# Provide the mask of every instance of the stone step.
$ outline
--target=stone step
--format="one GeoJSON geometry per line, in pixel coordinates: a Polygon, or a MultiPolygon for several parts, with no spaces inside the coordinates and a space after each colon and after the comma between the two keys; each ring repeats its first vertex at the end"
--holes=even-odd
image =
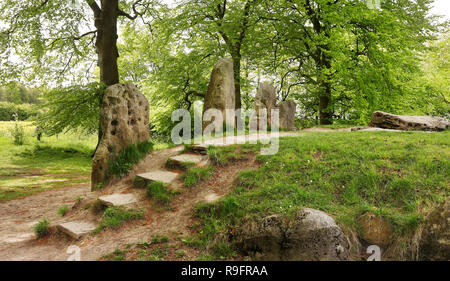
{"type": "Polygon", "coordinates": [[[127,205],[138,202],[133,194],[113,194],[111,195],[102,196],[98,198],[100,202],[107,206],[122,206],[127,205]]]}
{"type": "Polygon", "coordinates": [[[207,153],[207,145],[201,144],[197,144],[192,147],[192,151],[194,151],[194,152],[206,155],[207,153]]]}
{"type": "Polygon", "coordinates": [[[179,174],[172,172],[168,171],[164,171],[158,170],[160,171],[154,171],[137,175],[137,177],[139,177],[147,181],[152,182],[157,181],[162,182],[168,185],[169,185],[174,181],[175,181],[179,174]]]}
{"type": "Polygon", "coordinates": [[[89,233],[93,231],[96,227],[94,224],[86,222],[79,221],[76,221],[72,222],[68,222],[60,224],[57,227],[58,230],[68,235],[74,239],[78,240],[79,239],[84,235],[89,233]]]}
{"type": "Polygon", "coordinates": [[[207,164],[208,156],[195,154],[182,154],[174,156],[168,158],[168,164],[169,168],[177,168],[186,169],[190,167],[191,165],[193,166],[201,164],[207,164]]]}

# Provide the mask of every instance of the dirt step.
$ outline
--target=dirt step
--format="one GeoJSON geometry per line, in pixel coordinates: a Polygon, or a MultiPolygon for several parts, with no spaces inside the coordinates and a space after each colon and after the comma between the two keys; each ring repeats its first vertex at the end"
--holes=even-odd
{"type": "Polygon", "coordinates": [[[178,178],[179,174],[173,172],[167,171],[157,170],[159,171],[154,171],[142,174],[138,174],[137,177],[139,177],[147,181],[152,182],[157,181],[162,182],[168,185],[169,185],[173,182],[178,178]]]}
{"type": "Polygon", "coordinates": [[[174,156],[168,158],[168,162],[167,163],[169,168],[182,169],[186,169],[190,167],[190,166],[203,165],[207,165],[208,163],[208,156],[195,154],[183,154],[174,156]]]}
{"type": "Polygon", "coordinates": [[[96,227],[94,224],[86,222],[79,221],[76,221],[72,222],[68,222],[60,224],[57,227],[58,230],[68,235],[74,239],[78,240],[79,239],[84,235],[89,233],[95,229],[96,227]]]}
{"type": "Polygon", "coordinates": [[[99,201],[103,203],[104,205],[109,206],[122,206],[127,205],[138,202],[133,194],[111,194],[113,195],[108,195],[99,197],[99,201]]]}

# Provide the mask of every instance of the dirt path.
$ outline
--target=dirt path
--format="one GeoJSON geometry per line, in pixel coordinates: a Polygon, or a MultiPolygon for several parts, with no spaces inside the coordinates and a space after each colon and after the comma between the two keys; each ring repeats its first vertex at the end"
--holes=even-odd
{"type": "MultiPolygon", "coordinates": [[[[123,245],[149,240],[156,235],[181,236],[191,235],[189,228],[192,224],[192,209],[197,203],[204,201],[215,200],[231,192],[233,182],[240,171],[257,168],[258,165],[253,157],[226,167],[222,168],[208,180],[191,189],[184,188],[184,192],[176,197],[171,203],[172,211],[156,210],[146,196],[145,191],[133,188],[132,183],[135,174],[163,169],[167,158],[179,154],[184,147],[180,146],[174,148],[152,152],[126,177],[97,192],[90,192],[90,185],[86,184],[68,188],[52,190],[22,198],[8,201],[0,202],[0,260],[65,260],[71,255],[66,252],[69,246],[74,245],[80,247],[82,260],[95,260],[123,245]],[[33,227],[37,222],[44,218],[50,220],[52,226],[64,222],[78,220],[89,221],[97,225],[101,217],[90,210],[82,207],[92,202],[102,195],[116,193],[132,193],[137,197],[139,207],[143,207],[146,211],[146,219],[127,223],[117,230],[103,231],[96,235],[90,235],[78,241],[73,241],[63,234],[57,232],[39,241],[34,238],[33,227]],[[63,217],[57,214],[58,208],[64,205],[71,206],[75,205],[77,197],[83,197],[83,201],[70,211],[63,217]]],[[[223,139],[208,140],[207,145],[221,144],[223,139]]],[[[279,137],[295,135],[295,133],[281,132],[279,137]]],[[[181,178],[175,185],[182,186],[181,178]]],[[[226,144],[231,140],[226,137],[226,144]]],[[[254,135],[248,137],[254,138],[254,135]]]]}

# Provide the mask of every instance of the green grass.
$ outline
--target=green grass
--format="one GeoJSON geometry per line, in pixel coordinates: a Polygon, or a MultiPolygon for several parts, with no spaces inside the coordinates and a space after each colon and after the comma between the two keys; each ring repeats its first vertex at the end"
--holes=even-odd
{"type": "Polygon", "coordinates": [[[46,219],[44,219],[40,221],[34,226],[34,232],[37,238],[42,238],[49,234],[49,221],[46,219]]]}
{"type": "MultiPolygon", "coordinates": [[[[413,232],[421,222],[424,210],[428,210],[450,196],[450,182],[448,178],[450,170],[450,131],[436,133],[410,132],[338,132],[304,133],[298,137],[281,138],[279,152],[272,156],[256,156],[263,166],[255,171],[242,171],[235,186],[234,192],[220,201],[213,204],[199,204],[194,214],[203,222],[199,237],[204,241],[211,241],[218,233],[239,225],[245,218],[262,217],[273,214],[292,215],[299,209],[303,207],[315,208],[326,212],[335,218],[339,224],[355,229],[358,228],[357,217],[370,210],[388,220],[393,226],[397,237],[413,232]]],[[[231,153],[230,148],[214,147],[219,159],[228,157],[231,153]]]]}
{"type": "Polygon", "coordinates": [[[127,175],[130,171],[134,165],[138,164],[140,160],[144,158],[148,153],[152,151],[153,147],[153,142],[143,142],[136,145],[134,144],[129,145],[127,148],[120,151],[112,154],[111,158],[108,163],[109,167],[108,168],[108,172],[121,178],[127,175]]]}
{"type": "Polygon", "coordinates": [[[212,163],[216,165],[221,166],[228,164],[233,161],[240,160],[245,158],[245,155],[239,152],[243,152],[237,150],[242,147],[238,145],[233,145],[229,146],[212,146],[208,147],[208,154],[212,163]]]}
{"type": "Polygon", "coordinates": [[[186,188],[187,187],[191,187],[195,185],[201,181],[210,177],[212,173],[212,167],[194,167],[186,172],[186,173],[182,175],[183,180],[184,179],[186,188]]]}
{"type": "Polygon", "coordinates": [[[147,185],[147,196],[153,199],[156,204],[168,207],[169,204],[171,200],[176,193],[176,192],[173,191],[169,189],[167,185],[161,182],[155,181],[156,182],[152,182],[147,185]]]}
{"type": "Polygon", "coordinates": [[[125,259],[125,252],[123,250],[117,249],[112,253],[104,256],[103,257],[103,258],[109,261],[124,261],[125,259]]]}
{"type": "Polygon", "coordinates": [[[136,210],[125,209],[120,207],[108,207],[104,212],[102,219],[98,227],[94,230],[94,234],[101,232],[104,229],[108,227],[111,228],[117,228],[121,226],[125,222],[132,220],[136,220],[141,219],[145,217],[145,213],[142,209],[136,210]]]}
{"type": "Polygon", "coordinates": [[[69,211],[69,207],[67,206],[63,206],[58,209],[58,214],[62,216],[63,216],[69,211]]]}
{"type": "Polygon", "coordinates": [[[23,145],[15,145],[13,136],[11,134],[11,129],[14,129],[15,122],[0,122],[0,201],[12,199],[29,195],[38,192],[50,189],[75,185],[89,182],[92,159],[90,156],[95,148],[96,142],[96,136],[80,136],[76,134],[63,134],[51,137],[43,136],[41,142],[38,142],[34,134],[35,128],[30,122],[18,122],[24,129],[24,141],[23,145]]]}
{"type": "Polygon", "coordinates": [[[188,171],[189,169],[195,165],[195,163],[189,162],[178,163],[177,161],[171,160],[170,158],[166,160],[166,164],[165,165],[167,169],[175,169],[173,170],[179,169],[184,171],[188,171]]]}

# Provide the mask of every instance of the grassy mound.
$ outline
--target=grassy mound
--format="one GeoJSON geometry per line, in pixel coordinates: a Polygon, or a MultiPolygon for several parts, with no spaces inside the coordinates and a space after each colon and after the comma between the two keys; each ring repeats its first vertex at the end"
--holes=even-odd
{"type": "MultiPolygon", "coordinates": [[[[259,155],[257,159],[262,163],[262,167],[255,171],[244,171],[240,173],[234,192],[222,200],[214,204],[202,204],[197,206],[196,214],[202,221],[201,238],[206,243],[218,234],[236,226],[244,219],[250,217],[261,217],[273,214],[293,215],[298,208],[307,207],[322,210],[333,216],[339,224],[358,230],[358,217],[368,211],[374,212],[391,223],[396,235],[400,236],[412,232],[420,225],[424,211],[430,209],[450,195],[450,182],[448,178],[450,170],[450,131],[438,133],[408,132],[332,132],[306,133],[300,136],[280,139],[279,153],[272,156],[259,155]]],[[[229,154],[230,148],[214,148],[214,152],[219,159],[222,154],[229,154]]],[[[249,150],[251,146],[245,145],[244,149],[249,150]]]]}

